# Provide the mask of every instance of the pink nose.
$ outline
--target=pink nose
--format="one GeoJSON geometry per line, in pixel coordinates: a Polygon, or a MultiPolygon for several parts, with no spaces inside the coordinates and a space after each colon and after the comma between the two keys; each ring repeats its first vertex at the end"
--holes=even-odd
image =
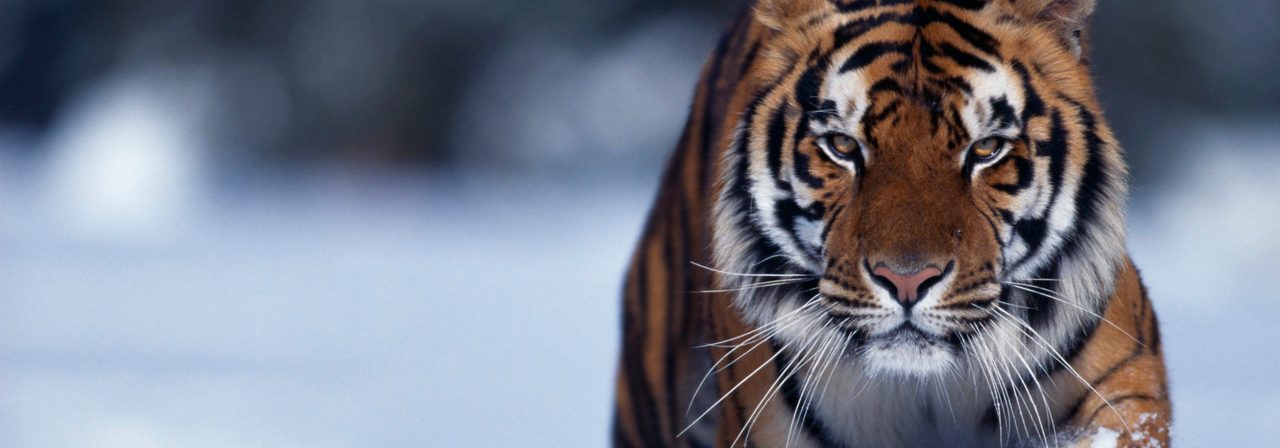
{"type": "Polygon", "coordinates": [[[899,273],[884,265],[880,265],[872,270],[873,276],[883,280],[882,285],[887,282],[894,290],[890,292],[896,295],[896,299],[900,302],[908,305],[918,300],[922,292],[922,285],[931,280],[942,276],[943,271],[935,266],[928,266],[918,271],[907,273],[899,273]]]}

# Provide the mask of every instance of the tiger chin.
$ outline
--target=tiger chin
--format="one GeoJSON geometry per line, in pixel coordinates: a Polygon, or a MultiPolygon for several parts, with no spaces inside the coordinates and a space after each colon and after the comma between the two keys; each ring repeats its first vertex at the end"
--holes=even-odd
{"type": "Polygon", "coordinates": [[[615,388],[614,446],[974,447],[1169,446],[1171,407],[1156,315],[1125,246],[1127,171],[1121,148],[1102,115],[1090,78],[1085,23],[1095,7],[1093,0],[756,0],[732,23],[703,70],[685,130],[670,160],[624,287],[622,349],[615,388]]]}

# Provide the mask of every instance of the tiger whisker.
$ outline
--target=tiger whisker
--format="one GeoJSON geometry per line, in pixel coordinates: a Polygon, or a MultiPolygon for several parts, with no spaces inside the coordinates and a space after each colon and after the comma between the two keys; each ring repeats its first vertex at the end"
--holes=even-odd
{"type": "MultiPolygon", "coordinates": [[[[1042,440],[1045,446],[1049,446],[1047,434],[1042,419],[1044,414],[1041,413],[1038,405],[1036,405],[1035,400],[1025,379],[1019,374],[1018,380],[1026,396],[1026,402],[1030,404],[1034,415],[1033,421],[1042,440]]],[[[1036,377],[1033,369],[1022,354],[1022,347],[1014,346],[1011,351],[1026,370],[1041,392],[1041,397],[1047,413],[1050,409],[1042,387],[1036,377]]],[[[1019,343],[1021,341],[1007,339],[1004,341],[1013,344],[1019,343]]]]}
{"type": "Polygon", "coordinates": [[[990,367],[986,361],[989,355],[984,353],[987,351],[984,344],[979,344],[976,335],[972,340],[970,345],[974,347],[978,355],[976,358],[980,372],[985,379],[988,385],[987,387],[997,416],[997,432],[999,436],[999,445],[1004,446],[1004,437],[1006,433],[1005,425],[1009,419],[1007,416],[1008,411],[1003,403],[1001,399],[1001,394],[997,391],[995,379],[990,367]]]}
{"type": "MultiPolygon", "coordinates": [[[[792,421],[789,426],[786,446],[790,446],[790,442],[794,431],[798,426],[798,422],[803,421],[807,418],[809,410],[813,403],[819,387],[823,380],[824,376],[829,379],[829,371],[834,368],[835,364],[838,359],[836,355],[842,345],[838,333],[828,333],[823,346],[819,351],[819,355],[810,366],[810,376],[805,378],[805,384],[801,391],[799,402],[793,412],[792,421]]],[[[832,327],[831,318],[827,316],[825,326],[832,327]]]]}
{"type": "MultiPolygon", "coordinates": [[[[743,440],[745,446],[749,446],[749,432],[756,422],[764,409],[780,389],[780,387],[788,381],[797,373],[799,365],[804,364],[811,355],[808,350],[816,343],[817,336],[811,336],[803,345],[798,348],[800,355],[799,359],[788,363],[781,373],[776,376],[759,401],[743,427],[729,446],[736,446],[739,439],[743,440]]],[[[806,331],[805,334],[815,334],[810,331],[806,331]]],[[[809,329],[814,325],[811,321],[809,329]]]]}
{"type": "Polygon", "coordinates": [[[748,332],[738,336],[724,340],[696,346],[693,348],[702,348],[718,346],[758,333],[767,331],[768,327],[776,324],[783,319],[787,318],[800,312],[805,309],[818,303],[819,294],[811,298],[799,307],[777,318],[770,322],[756,328],[748,332]]]}
{"type": "Polygon", "coordinates": [[[809,280],[807,279],[782,279],[780,280],[771,280],[754,283],[735,288],[706,290],[694,291],[692,292],[702,294],[714,293],[737,292],[750,290],[769,287],[782,286],[790,284],[801,283],[809,280]]]}
{"type": "Polygon", "coordinates": [[[977,335],[982,333],[980,327],[973,337],[967,339],[966,345],[973,348],[974,352],[973,360],[977,363],[978,371],[984,378],[988,385],[987,389],[996,412],[997,432],[1000,446],[1005,446],[1004,439],[1006,432],[1004,425],[1009,420],[1008,411],[1002,399],[1002,395],[999,390],[998,383],[995,379],[992,366],[988,363],[988,359],[992,356],[989,349],[979,340],[977,335]]]}
{"type": "Polygon", "coordinates": [[[738,389],[782,354],[783,350],[791,344],[787,343],[769,358],[762,363],[713,403],[701,414],[697,417],[678,433],[677,437],[681,436],[690,429],[694,427],[699,421],[711,412],[738,389]]]}
{"type": "MultiPolygon", "coordinates": [[[[853,331],[843,335],[844,339],[843,344],[840,344],[841,346],[840,354],[836,358],[837,360],[845,357],[849,348],[852,344],[852,338],[857,332],[853,331]]],[[[833,365],[832,374],[828,376],[822,392],[817,400],[822,401],[825,397],[826,392],[830,384],[832,376],[834,376],[835,365],[833,365]]],[[[842,322],[836,325],[836,328],[840,328],[848,324],[850,318],[845,318],[842,322]]]]}
{"type": "Polygon", "coordinates": [[[809,373],[804,379],[796,405],[792,410],[792,417],[788,426],[787,438],[784,447],[789,447],[796,426],[797,420],[801,412],[807,405],[806,396],[809,392],[811,384],[816,380],[817,372],[821,370],[819,368],[827,357],[827,352],[830,347],[832,342],[830,337],[826,337],[809,364],[809,373]]]}
{"type": "Polygon", "coordinates": [[[711,375],[720,373],[734,364],[745,355],[749,354],[768,341],[777,333],[788,328],[797,321],[799,312],[817,303],[819,295],[815,295],[804,304],[788,313],[743,335],[725,341],[729,341],[741,338],[745,336],[755,334],[738,344],[730,346],[723,346],[718,343],[700,346],[694,348],[703,348],[711,346],[731,348],[712,365],[704,375],[695,389],[687,409],[686,416],[690,413],[701,389],[711,375]],[[749,344],[753,344],[750,348],[722,367],[720,365],[736,351],[749,344]]]}
{"type": "MultiPolygon", "coordinates": [[[[1001,424],[1001,441],[1006,434],[1013,437],[1019,423],[1026,423],[1020,419],[1015,419],[1017,410],[1014,398],[1004,386],[1002,371],[996,363],[998,353],[992,347],[989,343],[995,341],[981,341],[980,345],[987,353],[981,358],[987,367],[989,386],[992,390],[995,401],[1003,411],[1003,421],[1009,425],[1006,433],[1001,424]]],[[[1025,424],[1022,432],[1026,434],[1025,424]]]]}
{"type": "MultiPolygon", "coordinates": [[[[1017,387],[1007,369],[999,368],[1006,364],[1002,361],[997,365],[993,359],[987,359],[992,366],[993,372],[996,378],[999,391],[1005,395],[1009,413],[1013,426],[1012,428],[1016,430],[1020,425],[1022,437],[1029,437],[1030,433],[1030,429],[1025,418],[1021,418],[1020,411],[1028,408],[1021,395],[1017,394],[1017,389],[1011,389],[1017,387]],[[1009,388],[1005,388],[1007,384],[1009,388]]],[[[994,355],[1000,352],[992,347],[988,347],[988,352],[994,355]]],[[[989,341],[994,343],[997,341],[989,341]]]]}
{"type": "MultiPolygon", "coordinates": [[[[811,374],[816,366],[820,364],[821,359],[825,357],[827,349],[832,342],[832,338],[825,332],[812,331],[812,342],[802,347],[802,355],[800,359],[794,361],[790,374],[784,379],[777,382],[772,392],[766,392],[767,399],[763,402],[765,406],[775,396],[781,392],[783,386],[793,377],[803,371],[805,366],[809,367],[811,374]]],[[[788,438],[785,446],[789,446],[792,426],[795,424],[798,411],[807,405],[805,392],[809,385],[812,378],[806,378],[800,390],[800,394],[793,412],[792,421],[788,428],[788,438]]],[[[825,321],[814,321],[810,327],[823,327],[830,324],[830,318],[826,318],[825,321]]],[[[748,442],[750,435],[748,432],[744,440],[744,444],[748,442]]],[[[758,415],[754,421],[758,422],[758,415]]],[[[752,427],[756,422],[751,422],[752,427]]]]}
{"type": "Polygon", "coordinates": [[[996,300],[995,303],[1015,308],[1023,309],[1028,310],[1032,310],[1035,308],[1022,305],[1014,304],[1006,301],[996,300]]]}
{"type": "MultiPolygon", "coordinates": [[[[751,353],[765,342],[769,341],[773,336],[790,327],[800,320],[798,317],[791,319],[785,324],[768,333],[744,342],[735,346],[725,356],[721,358],[721,361],[735,350],[749,344],[753,344],[751,348],[739,355],[744,356],[751,353]]],[[[709,374],[719,373],[733,365],[740,358],[736,358],[723,366],[719,366],[719,361],[712,368],[709,374]]]]}
{"type": "MultiPolygon", "coordinates": [[[[1041,419],[1042,414],[1039,411],[1038,406],[1035,406],[1034,400],[1031,396],[1030,390],[1028,389],[1024,380],[1019,379],[1023,386],[1027,399],[1026,403],[1030,403],[1035,420],[1032,421],[1036,425],[1041,436],[1047,447],[1047,437],[1043,430],[1041,419]]],[[[1034,374],[1019,351],[1016,347],[1010,352],[1018,357],[1018,361],[1024,365],[1032,375],[1034,380],[1034,374]]],[[[1010,385],[1016,389],[1017,384],[1010,383],[1010,385]]],[[[1020,418],[1019,420],[1025,424],[1025,418],[1020,418]]],[[[1046,409],[1048,409],[1047,400],[1044,400],[1046,409]]],[[[1026,404],[1024,403],[1024,410],[1026,410],[1026,404]]],[[[1020,332],[1025,335],[1026,334],[1019,329],[1020,332]]],[[[1041,389],[1043,400],[1043,389],[1041,389]]],[[[1005,316],[999,316],[1003,319],[1005,316]]],[[[1023,401],[1019,400],[1020,404],[1023,401]]]]}
{"type": "Polygon", "coordinates": [[[784,254],[775,254],[764,258],[752,264],[753,267],[758,266],[776,258],[785,258],[788,256],[784,254]]]}
{"type": "MultiPolygon", "coordinates": [[[[844,356],[848,348],[851,344],[848,335],[843,337],[839,332],[833,335],[836,343],[835,347],[840,350],[834,350],[827,363],[825,370],[825,379],[823,382],[822,391],[818,393],[816,398],[811,395],[810,404],[806,405],[804,410],[801,414],[802,421],[807,418],[810,408],[815,399],[820,403],[823,399],[832,379],[835,375],[836,368],[839,367],[839,362],[844,356]]],[[[817,383],[815,383],[815,392],[817,392],[817,383]]],[[[824,375],[820,370],[819,377],[824,375]]]]}
{"type": "Polygon", "coordinates": [[[1055,291],[1033,285],[1014,282],[1000,282],[1026,292],[1036,294],[1074,307],[1088,314],[1101,320],[1122,333],[1139,345],[1146,346],[1142,342],[1110,320],[1099,314],[1082,306],[1057,295],[1055,291]]]}
{"type": "MultiPolygon", "coordinates": [[[[1041,402],[1044,406],[1046,412],[1042,415],[1037,412],[1037,422],[1043,416],[1047,416],[1054,439],[1058,439],[1058,431],[1056,427],[1056,423],[1052,415],[1052,408],[1049,403],[1049,399],[1045,391],[1043,384],[1032,367],[1022,355],[1023,350],[1020,349],[1015,351],[1032,380],[1040,394],[1041,402]]],[[[1024,344],[1020,344],[1023,349],[1027,348],[1024,344]]],[[[1049,446],[1047,438],[1044,445],[1049,446]]],[[[1042,428],[1042,438],[1043,436],[1043,422],[1041,422],[1042,428]]],[[[1043,366],[1037,365],[1039,367],[1043,370],[1043,366]]],[[[1028,393],[1030,399],[1030,392],[1028,393]]]]}
{"type": "Polygon", "coordinates": [[[1028,331],[1023,333],[1029,335],[1051,354],[1063,367],[1100,399],[1114,412],[1117,417],[1124,425],[1127,432],[1132,432],[1130,426],[1123,416],[1112,404],[1108,399],[1104,396],[1088,381],[1062,356],[1060,352],[1032,327],[1024,322],[1018,319],[1007,311],[995,307],[996,315],[1003,314],[1007,320],[1020,326],[1028,331]]]}
{"type": "MultiPolygon", "coordinates": [[[[948,378],[944,378],[942,375],[934,376],[932,380],[936,388],[941,392],[953,421],[954,423],[956,420],[956,416],[949,392],[946,386],[948,378]]],[[[946,374],[952,374],[954,370],[948,370],[946,374]]]]}
{"type": "MultiPolygon", "coordinates": [[[[764,406],[768,403],[775,386],[781,381],[785,382],[791,378],[790,373],[796,364],[796,360],[790,360],[782,369],[775,374],[768,387],[747,418],[739,432],[730,446],[736,446],[738,440],[742,439],[744,433],[748,434],[757,417],[761,412],[764,406]]],[[[803,347],[809,344],[812,339],[806,339],[800,346],[799,350],[804,353],[803,347]]],[[[749,446],[749,442],[744,440],[743,447],[749,446]]],[[[779,350],[779,354],[786,350],[784,348],[779,350]]]]}
{"type": "Polygon", "coordinates": [[[749,273],[738,273],[721,270],[691,261],[690,263],[695,266],[710,271],[725,275],[748,277],[775,277],[779,278],[784,277],[793,277],[816,278],[818,276],[807,274],[771,274],[749,273]]]}

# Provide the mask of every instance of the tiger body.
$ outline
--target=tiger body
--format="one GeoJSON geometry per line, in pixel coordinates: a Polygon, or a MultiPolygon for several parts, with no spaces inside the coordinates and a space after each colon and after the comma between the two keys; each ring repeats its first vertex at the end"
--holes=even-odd
{"type": "Polygon", "coordinates": [[[893,0],[883,1],[759,0],[739,16],[705,66],[686,128],[671,159],[626,279],[613,441],[616,446],[1083,446],[1115,440],[1119,446],[1168,446],[1171,415],[1158,328],[1152,305],[1123,244],[1127,170],[1121,149],[1100,114],[1086,63],[1083,24],[1094,4],[1083,0],[893,0]]]}

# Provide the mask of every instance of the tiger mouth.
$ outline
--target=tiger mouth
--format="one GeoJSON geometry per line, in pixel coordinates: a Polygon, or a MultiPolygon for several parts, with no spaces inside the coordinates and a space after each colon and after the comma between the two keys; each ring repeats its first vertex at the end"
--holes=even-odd
{"type": "Polygon", "coordinates": [[[951,333],[941,335],[931,334],[909,322],[905,322],[899,326],[880,334],[868,335],[862,340],[863,344],[887,347],[919,348],[920,349],[945,347],[954,349],[960,346],[959,334],[951,333]]]}
{"type": "Polygon", "coordinates": [[[870,336],[867,341],[884,342],[894,344],[902,344],[919,345],[936,342],[941,342],[941,338],[937,336],[927,334],[911,323],[903,323],[903,324],[882,334],[870,336]]]}

